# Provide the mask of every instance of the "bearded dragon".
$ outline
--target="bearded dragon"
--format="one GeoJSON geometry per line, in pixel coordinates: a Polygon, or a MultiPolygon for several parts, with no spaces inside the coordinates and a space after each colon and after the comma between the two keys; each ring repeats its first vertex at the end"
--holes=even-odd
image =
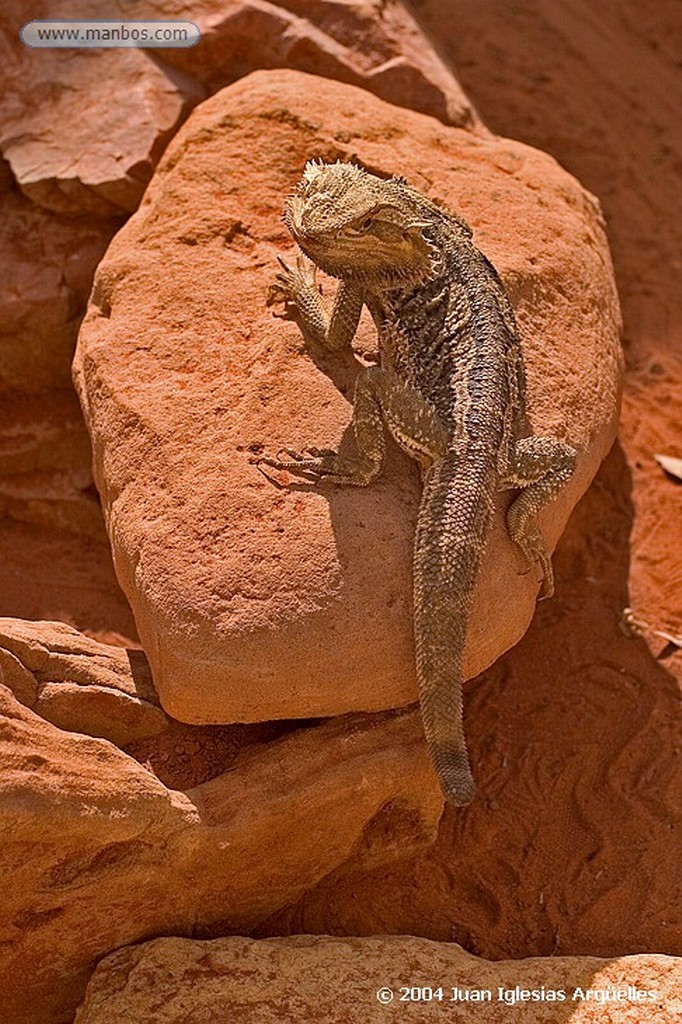
{"type": "Polygon", "coordinates": [[[573,473],[577,451],[563,440],[533,435],[527,415],[524,363],[514,312],[497,271],[473,242],[468,222],[397,177],[383,179],[353,164],[308,162],[300,184],[285,205],[284,221],[302,253],[293,267],[280,259],[279,294],[295,304],[303,333],[314,344],[333,351],[350,347],[364,305],[369,309],[378,333],[382,365],[363,368],[356,379],[352,420],[358,453],[350,458],[324,448],[283,449],[275,456],[264,455],[254,460],[273,468],[336,484],[368,485],[379,475],[384,460],[387,432],[421,467],[423,486],[414,547],[414,631],[421,714],[430,756],[446,799],[457,806],[469,803],[475,791],[464,734],[462,702],[463,656],[474,591],[491,523],[496,492],[517,489],[506,514],[507,531],[530,565],[539,565],[545,598],[553,593],[553,571],[547,547],[535,520],[538,510],[551,501],[573,473]],[[328,313],[316,283],[316,267],[340,281],[332,308],[328,313]]]}

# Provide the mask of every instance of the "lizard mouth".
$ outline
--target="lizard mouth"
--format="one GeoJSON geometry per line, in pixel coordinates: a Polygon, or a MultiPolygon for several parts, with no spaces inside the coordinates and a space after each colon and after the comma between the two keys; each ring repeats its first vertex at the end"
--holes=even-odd
{"type": "Polygon", "coordinates": [[[434,261],[430,246],[420,233],[417,238],[405,232],[399,240],[389,243],[379,238],[366,236],[349,238],[340,234],[327,237],[319,235],[312,236],[304,232],[296,231],[292,224],[291,233],[301,250],[324,272],[336,278],[372,282],[379,286],[389,287],[403,282],[418,283],[430,277],[434,268],[434,261]]]}

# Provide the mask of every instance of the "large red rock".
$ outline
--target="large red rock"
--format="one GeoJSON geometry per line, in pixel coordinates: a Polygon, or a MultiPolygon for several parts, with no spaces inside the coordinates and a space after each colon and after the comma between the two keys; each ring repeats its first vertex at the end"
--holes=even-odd
{"type": "Polygon", "coordinates": [[[164,50],[164,60],[191,73],[213,91],[256,69],[287,67],[359,86],[397,105],[430,114],[445,122],[486,132],[452,72],[443,62],[430,40],[418,27],[407,5],[397,0],[282,0],[224,0],[219,4],[194,2],[188,15],[200,27],[201,39],[195,48],[164,50]]]}
{"type": "Polygon", "coordinates": [[[445,1019],[460,1024],[479,1021],[489,1024],[611,1024],[675,1024],[681,1011],[682,961],[661,955],[642,955],[608,960],[589,957],[558,957],[490,962],[471,955],[454,943],[436,943],[414,937],[342,938],[298,936],[258,941],[239,937],[202,941],[166,937],[116,951],[98,964],[74,1024],[109,1024],[113,1020],[166,1024],[212,1024],[217,1021],[237,1021],[242,1024],[300,1024],[304,1021],[323,1021],[327,1024],[403,1022],[439,1024],[445,1019]]]}
{"type": "Polygon", "coordinates": [[[7,686],[21,702],[46,720],[66,730],[104,738],[121,747],[159,734],[169,728],[170,722],[159,706],[146,659],[142,652],[103,644],[62,623],[28,622],[17,619],[0,618],[0,682],[7,686]]]}
{"type": "MultiPolygon", "coordinates": [[[[353,855],[365,869],[377,867],[433,841],[442,800],[428,784],[429,767],[416,713],[344,719],[297,730],[268,744],[256,730],[234,729],[213,742],[196,729],[129,743],[142,721],[143,663],[133,664],[126,675],[122,651],[97,644],[53,624],[1,623],[0,748],[3,770],[0,782],[0,869],[3,879],[0,973],[3,1024],[53,1024],[71,1019],[95,961],[112,950],[155,934],[251,930],[278,908],[285,906],[353,855]],[[117,742],[125,741],[148,768],[109,742],[66,730],[102,728],[117,742]],[[195,764],[194,781],[183,768],[179,752],[186,751],[195,764]],[[130,706],[137,698],[138,718],[131,720],[130,706]],[[53,698],[61,689],[69,699],[61,704],[53,698]]],[[[146,701],[146,723],[164,728],[162,713],[146,701]]]]}
{"type": "MultiPolygon", "coordinates": [[[[277,250],[287,244],[278,221],[281,203],[307,156],[357,156],[370,166],[401,171],[419,185],[425,162],[439,194],[472,220],[477,240],[506,276],[525,338],[534,428],[568,437],[582,452],[576,479],[544,517],[543,525],[552,544],[613,438],[618,388],[617,303],[596,203],[545,156],[507,141],[485,141],[335,84],[276,71],[255,74],[203,104],[171,147],[138,215],[121,231],[100,270],[76,360],[76,377],[95,446],[95,472],[105,506],[119,577],[133,607],[164,706],[179,719],[210,722],[290,717],[392,706],[415,699],[410,630],[409,555],[419,488],[414,468],[396,456],[380,484],[366,490],[279,491],[254,473],[245,451],[259,444],[337,444],[349,418],[346,401],[302,351],[296,327],[275,321],[263,302],[277,250]],[[343,140],[353,121],[353,149],[343,140]]],[[[474,675],[519,638],[530,620],[537,588],[533,574],[524,576],[498,517],[473,619],[467,670],[474,675]]]]}
{"type": "MultiPolygon", "coordinates": [[[[598,204],[549,157],[509,140],[483,139],[387,104],[353,88],[287,71],[255,73],[204,103],[173,141],[138,212],[118,235],[100,267],[75,359],[75,378],[94,445],[94,474],[102,497],[119,580],[130,601],[165,710],[181,720],[199,722],[249,721],[381,709],[415,700],[411,628],[410,558],[419,489],[417,467],[393,450],[381,482],[364,490],[328,487],[279,489],[264,479],[248,461],[257,446],[339,445],[349,422],[349,403],[336,385],[347,387],[354,367],[334,365],[322,374],[304,351],[297,328],[274,317],[264,302],[279,251],[292,249],[280,219],[282,203],[309,156],[360,160],[379,171],[398,172],[462,212],[473,223],[476,241],[501,270],[518,313],[528,365],[530,412],[536,430],[568,438],[581,452],[575,478],[541,519],[551,546],[613,440],[619,387],[618,307],[598,204]]],[[[477,594],[467,658],[467,675],[476,674],[520,638],[533,615],[538,584],[508,541],[499,507],[477,594]]],[[[364,327],[357,349],[373,347],[373,332],[364,327]]]]}
{"type": "MultiPolygon", "coordinates": [[[[134,210],[163,148],[192,106],[206,94],[200,83],[163,65],[139,49],[29,48],[19,41],[19,27],[28,20],[103,19],[102,4],[62,2],[57,12],[50,0],[39,0],[29,8],[12,0],[3,7],[0,25],[0,43],[3,55],[0,148],[24,194],[39,205],[58,213],[108,215],[134,210]]],[[[113,11],[112,18],[126,19],[125,13],[113,11]]],[[[145,16],[141,9],[134,12],[137,20],[145,16]]],[[[150,4],[150,17],[154,17],[155,4],[150,4]]]]}

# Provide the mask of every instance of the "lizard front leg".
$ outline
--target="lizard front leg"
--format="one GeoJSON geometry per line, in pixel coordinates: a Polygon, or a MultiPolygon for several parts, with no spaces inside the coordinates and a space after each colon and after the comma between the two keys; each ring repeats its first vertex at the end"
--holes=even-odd
{"type": "Polygon", "coordinates": [[[557,495],[560,489],[570,478],[574,471],[577,453],[570,445],[551,437],[527,436],[512,443],[508,462],[500,485],[501,489],[522,488],[521,492],[512,502],[506,515],[507,527],[511,538],[518,544],[530,565],[538,562],[543,572],[543,584],[541,598],[550,598],[555,590],[551,558],[544,539],[535,521],[536,513],[557,495]]]}
{"type": "Polygon", "coordinates": [[[358,326],[364,300],[362,289],[355,283],[342,281],[337,290],[331,313],[327,312],[316,282],[316,267],[312,262],[299,255],[294,267],[288,265],[283,258],[278,257],[281,269],[271,290],[271,295],[292,303],[296,308],[302,332],[319,347],[333,351],[349,348],[358,326]]]}
{"type": "Polygon", "coordinates": [[[254,460],[258,464],[262,464],[297,475],[308,476],[337,484],[367,485],[379,475],[384,461],[386,428],[402,448],[425,467],[444,454],[447,440],[446,432],[434,410],[417,391],[388,370],[375,366],[362,369],[356,380],[352,421],[358,452],[356,457],[347,457],[330,450],[308,448],[301,452],[284,449],[289,458],[284,460],[277,457],[262,456],[254,460]]]}

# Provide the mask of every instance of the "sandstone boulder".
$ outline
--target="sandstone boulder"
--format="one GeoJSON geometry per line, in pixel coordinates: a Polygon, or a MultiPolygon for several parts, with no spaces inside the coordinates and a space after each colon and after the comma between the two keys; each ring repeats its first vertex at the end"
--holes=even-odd
{"type": "MultiPolygon", "coordinates": [[[[119,657],[64,628],[43,624],[20,624],[3,621],[0,660],[4,685],[0,685],[0,870],[3,880],[0,973],[3,1024],[50,1024],[71,1019],[95,960],[118,947],[157,934],[221,933],[248,930],[293,900],[351,856],[370,869],[433,841],[442,803],[427,782],[429,769],[415,712],[365,718],[358,716],[297,730],[268,744],[257,731],[237,727],[212,742],[199,730],[174,731],[130,745],[146,767],[108,741],[62,730],[39,716],[43,713],[72,730],[75,715],[100,721],[112,707],[96,708],[69,693],[70,706],[44,700],[44,677],[56,679],[50,688],[61,693],[69,677],[80,690],[99,688],[99,697],[129,688],[119,657]],[[151,769],[168,778],[179,751],[193,749],[194,765],[201,765],[201,746],[208,748],[195,784],[187,777],[182,790],[160,782],[151,769]]],[[[143,664],[135,667],[135,683],[142,688],[143,664]]]]}
{"type": "Polygon", "coordinates": [[[455,944],[437,943],[414,937],[343,938],[297,936],[277,939],[225,938],[207,942],[164,938],[119,950],[100,962],[87,989],[86,999],[76,1015],[75,1024],[109,1024],[113,1020],[162,1024],[209,1024],[216,1021],[237,1021],[241,1024],[299,1024],[304,1021],[323,1021],[327,1024],[380,1024],[401,1021],[440,1024],[445,1019],[461,1024],[474,1020],[492,1024],[621,1024],[647,1020],[647,1024],[673,1024],[681,1010],[682,962],[662,955],[640,955],[608,960],[589,957],[558,957],[490,962],[471,955],[455,944]],[[478,1001],[468,1001],[464,996],[479,993],[485,994],[478,1001]]]}
{"type": "MultiPolygon", "coordinates": [[[[407,704],[416,699],[411,631],[411,549],[419,491],[417,468],[393,449],[381,481],[366,489],[275,487],[250,464],[248,455],[262,447],[343,444],[351,408],[338,386],[348,389],[353,366],[316,367],[304,351],[296,325],[278,320],[264,302],[279,252],[293,250],[280,219],[283,200],[309,157],[358,159],[371,169],[401,174],[462,212],[475,228],[475,240],[502,272],[517,310],[528,364],[530,411],[535,430],[568,438],[581,452],[575,477],[541,520],[551,546],[614,438],[619,388],[618,307],[598,203],[548,156],[506,139],[483,139],[381,101],[357,89],[289,71],[256,72],[203,103],[172,142],[139,210],[115,239],[100,268],[76,353],[75,378],[94,446],[94,472],[104,507],[117,574],[132,607],[163,707],[179,720],[210,723],[338,714],[407,704]]],[[[475,675],[519,639],[533,615],[538,584],[508,540],[500,506],[477,592],[467,659],[467,675],[475,675]]],[[[357,340],[363,354],[375,344],[367,324],[357,340]]]]}
{"type": "MultiPolygon", "coordinates": [[[[39,205],[58,213],[108,215],[135,209],[162,149],[193,104],[206,95],[203,86],[177,70],[167,68],[139,49],[29,48],[19,40],[19,27],[28,20],[103,19],[102,5],[63,2],[55,14],[54,5],[44,0],[27,9],[25,5],[12,0],[3,7],[0,35],[3,55],[0,148],[24,194],[39,205]]],[[[144,12],[136,9],[135,18],[144,18],[144,12]]],[[[151,3],[149,17],[158,17],[151,3]]]]}
{"type": "Polygon", "coordinates": [[[164,51],[164,60],[191,73],[213,91],[258,68],[288,67],[359,86],[397,105],[430,114],[445,122],[486,132],[454,76],[416,24],[407,6],[398,0],[279,0],[278,4],[267,0],[224,0],[220,5],[193,2],[189,16],[201,29],[201,39],[197,47],[164,51]]]}
{"type": "Polygon", "coordinates": [[[100,643],[63,623],[32,622],[2,618],[0,622],[0,682],[9,687],[17,698],[43,718],[62,729],[108,739],[119,747],[156,735],[168,728],[170,721],[159,706],[146,659],[141,651],[129,650],[100,643]]]}

